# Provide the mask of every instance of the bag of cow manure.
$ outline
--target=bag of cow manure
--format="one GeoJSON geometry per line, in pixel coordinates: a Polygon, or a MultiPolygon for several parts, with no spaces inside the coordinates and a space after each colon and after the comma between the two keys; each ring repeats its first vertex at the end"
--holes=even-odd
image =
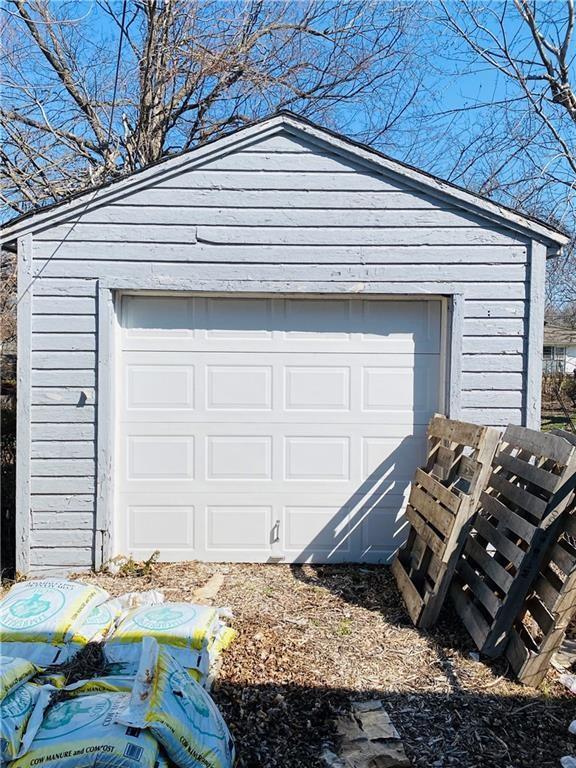
{"type": "Polygon", "coordinates": [[[66,699],[54,704],[48,709],[27,753],[13,762],[9,768],[76,768],[80,766],[97,766],[101,768],[155,768],[158,754],[158,744],[152,735],[147,731],[134,727],[117,724],[116,719],[119,713],[126,708],[130,696],[120,693],[101,693],[66,699]]]}
{"type": "Polygon", "coordinates": [[[26,753],[36,733],[42,722],[43,715],[50,702],[52,691],[34,683],[26,682],[11,691],[0,703],[0,763],[9,762],[26,753]]]}
{"type": "Polygon", "coordinates": [[[159,646],[154,638],[148,637],[143,640],[140,664],[128,706],[118,719],[120,723],[139,728],[149,728],[164,749],[170,760],[181,768],[229,768],[233,765],[235,753],[233,740],[220,712],[207,692],[191,678],[172,655],[170,649],[165,646],[159,646]]]}
{"type": "Polygon", "coordinates": [[[37,674],[41,670],[27,659],[16,657],[0,656],[0,702],[11,692],[37,674]]]}
{"type": "Polygon", "coordinates": [[[199,670],[203,674],[207,674],[209,663],[208,649],[220,627],[220,611],[214,608],[186,603],[166,603],[159,605],[139,607],[127,614],[120,622],[105,643],[106,658],[112,663],[123,663],[125,672],[135,672],[138,667],[141,650],[140,644],[144,637],[153,637],[162,645],[169,647],[173,655],[183,666],[199,670]]]}
{"type": "Polygon", "coordinates": [[[4,654],[24,658],[43,666],[53,663],[73,636],[76,629],[95,607],[109,599],[109,594],[99,587],[72,581],[45,579],[21,582],[14,585],[0,602],[0,640],[4,654]]]}
{"type": "Polygon", "coordinates": [[[71,658],[84,646],[91,642],[102,642],[113,630],[117,622],[128,612],[138,607],[156,605],[164,602],[164,594],[156,590],[148,590],[150,591],[126,593],[98,605],[86,616],[76,629],[73,636],[67,646],[66,651],[60,655],[59,662],[71,658]]]}

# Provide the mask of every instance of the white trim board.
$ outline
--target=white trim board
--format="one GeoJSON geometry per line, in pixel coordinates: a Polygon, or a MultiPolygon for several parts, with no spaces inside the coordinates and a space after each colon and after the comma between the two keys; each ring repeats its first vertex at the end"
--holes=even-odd
{"type": "Polygon", "coordinates": [[[33,237],[30,233],[18,239],[17,294],[17,379],[16,470],[15,529],[16,569],[18,573],[25,574],[29,571],[30,557],[30,514],[31,456],[31,353],[32,331],[32,301],[33,279],[32,273],[33,237]]]}
{"type": "Polygon", "coordinates": [[[542,376],[542,361],[544,341],[545,284],[546,274],[546,247],[533,240],[529,252],[529,299],[527,312],[528,328],[526,347],[526,367],[527,373],[526,384],[525,425],[529,428],[539,430],[541,426],[541,398],[542,376]]]}

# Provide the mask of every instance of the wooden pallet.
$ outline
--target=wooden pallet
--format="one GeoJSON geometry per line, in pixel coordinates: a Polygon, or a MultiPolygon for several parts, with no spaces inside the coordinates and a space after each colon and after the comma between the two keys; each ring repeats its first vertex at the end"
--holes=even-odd
{"type": "Polygon", "coordinates": [[[428,430],[428,452],[425,466],[416,470],[410,493],[406,515],[411,525],[407,543],[398,553],[392,565],[392,570],[412,621],[417,627],[426,628],[433,625],[443,604],[465,537],[466,529],[491,470],[491,464],[499,439],[499,432],[494,429],[453,420],[437,415],[431,419],[428,430]]]}
{"type": "Polygon", "coordinates": [[[576,470],[576,447],[561,437],[511,425],[506,430],[493,464],[493,471],[486,491],[481,494],[479,509],[459,561],[450,592],[457,611],[481,652],[492,657],[502,654],[508,641],[508,634],[538,573],[546,554],[561,526],[561,514],[571,499],[560,490],[567,480],[576,470]]]}
{"type": "Polygon", "coordinates": [[[515,620],[506,649],[506,655],[519,682],[536,687],[543,681],[553,655],[559,649],[568,626],[576,611],[576,510],[564,513],[559,535],[547,553],[533,588],[531,589],[520,614],[515,620]]]}

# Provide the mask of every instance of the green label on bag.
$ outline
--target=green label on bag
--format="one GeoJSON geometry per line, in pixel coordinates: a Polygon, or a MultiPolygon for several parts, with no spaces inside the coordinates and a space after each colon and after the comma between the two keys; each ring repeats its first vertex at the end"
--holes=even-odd
{"type": "Polygon", "coordinates": [[[106,624],[112,620],[112,615],[108,607],[104,606],[96,606],[91,612],[85,620],[84,625],[88,625],[90,626],[94,625],[98,626],[106,624]]]}
{"type": "Polygon", "coordinates": [[[49,709],[43,721],[41,731],[35,739],[39,741],[45,740],[56,741],[69,734],[79,730],[103,718],[111,708],[112,703],[110,699],[102,696],[97,696],[63,701],[49,709]]]}
{"type": "Polygon", "coordinates": [[[0,709],[0,716],[2,719],[7,718],[18,718],[27,712],[32,706],[33,701],[31,693],[28,687],[25,685],[17,689],[3,700],[0,709]]]}
{"type": "Polygon", "coordinates": [[[192,620],[196,616],[196,611],[191,608],[187,611],[177,609],[167,606],[161,606],[134,617],[133,622],[140,627],[149,630],[168,630],[174,628],[192,620]]]}
{"type": "Polygon", "coordinates": [[[65,596],[59,589],[45,589],[36,591],[27,597],[16,596],[11,600],[6,601],[0,612],[0,626],[10,629],[24,630],[38,625],[57,614],[65,604],[65,596]]]}

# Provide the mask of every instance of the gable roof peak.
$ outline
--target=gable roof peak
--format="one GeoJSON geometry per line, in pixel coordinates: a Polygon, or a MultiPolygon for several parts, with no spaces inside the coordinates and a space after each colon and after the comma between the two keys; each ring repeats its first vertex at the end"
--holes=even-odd
{"type": "Polygon", "coordinates": [[[371,147],[315,123],[288,110],[281,110],[276,113],[184,152],[162,159],[137,171],[99,186],[83,190],[63,200],[47,206],[27,212],[7,222],[0,228],[0,242],[9,242],[26,233],[51,226],[63,218],[81,214],[94,205],[101,205],[116,195],[123,195],[149,185],[157,178],[176,171],[193,170],[194,166],[206,163],[218,156],[242,149],[259,138],[263,139],[284,130],[318,144],[328,145],[332,151],[346,156],[369,171],[392,177],[415,190],[436,196],[458,207],[471,211],[495,224],[517,231],[549,245],[556,253],[571,240],[567,234],[544,221],[497,203],[484,196],[467,190],[410,165],[394,159],[371,147]]]}

